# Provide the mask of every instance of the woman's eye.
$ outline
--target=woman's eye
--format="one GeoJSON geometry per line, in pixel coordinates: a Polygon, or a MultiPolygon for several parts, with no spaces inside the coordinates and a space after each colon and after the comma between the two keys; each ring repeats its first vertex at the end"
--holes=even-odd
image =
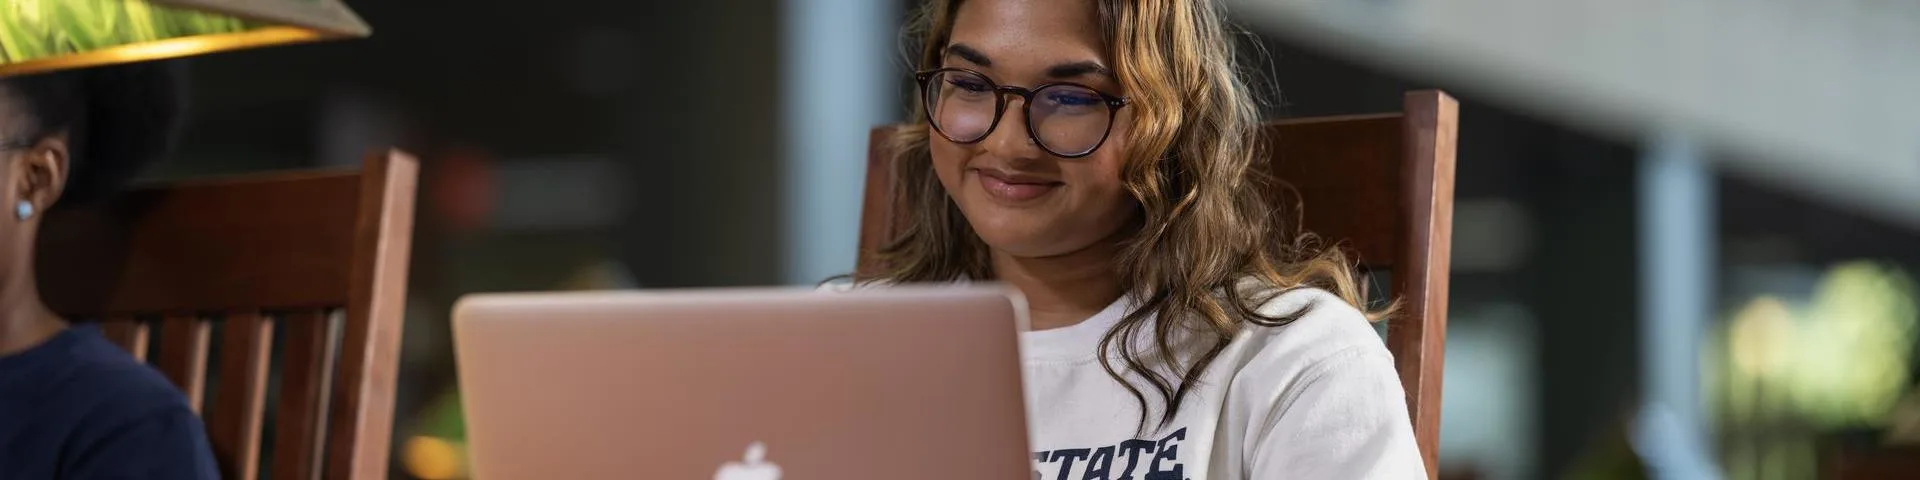
{"type": "Polygon", "coordinates": [[[952,86],[963,91],[979,93],[989,91],[993,89],[991,85],[976,80],[968,79],[950,79],[946,82],[952,86]]]}
{"type": "Polygon", "coordinates": [[[1081,92],[1059,92],[1048,94],[1047,101],[1063,107],[1088,107],[1098,105],[1103,101],[1099,96],[1081,92]]]}

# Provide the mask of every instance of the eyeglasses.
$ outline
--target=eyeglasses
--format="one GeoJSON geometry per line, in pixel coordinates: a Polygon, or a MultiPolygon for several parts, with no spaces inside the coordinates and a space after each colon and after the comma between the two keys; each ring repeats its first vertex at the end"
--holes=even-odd
{"type": "Polygon", "coordinates": [[[961,144],[976,143],[986,138],[998,124],[1006,107],[1006,95],[1016,95],[1024,100],[1027,133],[1033,142],[1049,153],[1063,158],[1077,158],[1089,155],[1105,142],[1119,109],[1130,103],[1127,98],[1107,94],[1083,85],[1061,82],[1044,84],[1030,89],[996,84],[984,74],[966,69],[944,68],[916,73],[927,118],[933,128],[949,141],[961,144]]]}

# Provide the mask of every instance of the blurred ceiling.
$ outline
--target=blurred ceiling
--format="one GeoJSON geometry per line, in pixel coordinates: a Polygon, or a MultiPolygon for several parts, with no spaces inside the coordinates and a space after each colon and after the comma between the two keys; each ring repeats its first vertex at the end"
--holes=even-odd
{"type": "Polygon", "coordinates": [[[1920,3],[1861,0],[1575,0],[1555,2],[1520,0],[1372,0],[1341,2],[1294,0],[1231,0],[1235,15],[1259,32],[1330,50],[1384,70],[1460,85],[1464,94],[1501,101],[1558,122],[1622,138],[1644,139],[1657,132],[1682,132],[1707,141],[1728,170],[1811,195],[1843,209],[1864,211],[1902,225],[1920,228],[1920,114],[1920,16],[1920,3]]]}

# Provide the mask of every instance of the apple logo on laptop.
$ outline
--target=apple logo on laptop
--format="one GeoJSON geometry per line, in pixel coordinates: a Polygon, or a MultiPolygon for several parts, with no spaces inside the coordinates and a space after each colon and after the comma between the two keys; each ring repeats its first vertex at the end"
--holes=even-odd
{"type": "Polygon", "coordinates": [[[764,444],[756,441],[750,444],[745,453],[744,462],[729,462],[723,465],[715,475],[713,480],[779,480],[782,474],[778,466],[772,463],[764,461],[766,448],[764,444]]]}

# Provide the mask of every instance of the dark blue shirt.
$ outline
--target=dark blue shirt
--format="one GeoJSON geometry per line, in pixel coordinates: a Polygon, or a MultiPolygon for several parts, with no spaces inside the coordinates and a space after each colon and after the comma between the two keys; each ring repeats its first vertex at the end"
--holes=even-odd
{"type": "Polygon", "coordinates": [[[188,406],[183,395],[156,370],[136,360],[108,340],[92,325],[77,325],[28,350],[0,358],[0,480],[156,479],[161,480],[195,480],[219,478],[200,419],[188,406]]]}

